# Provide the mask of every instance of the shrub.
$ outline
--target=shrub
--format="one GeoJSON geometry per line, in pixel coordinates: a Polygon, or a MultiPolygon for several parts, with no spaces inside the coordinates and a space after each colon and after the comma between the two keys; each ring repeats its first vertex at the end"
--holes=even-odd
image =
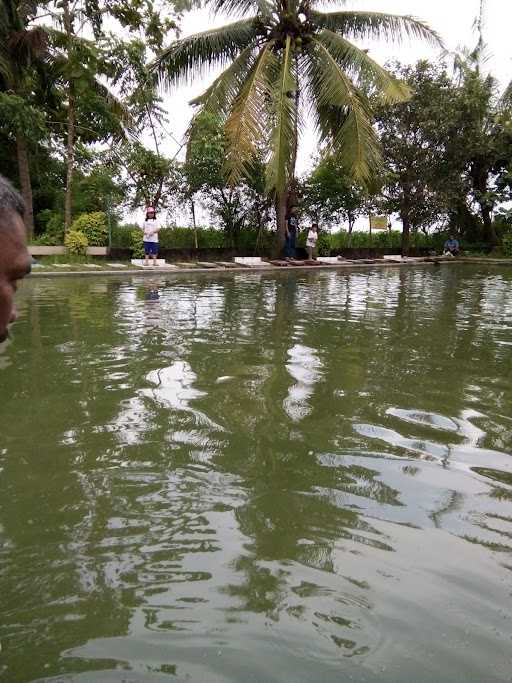
{"type": "Polygon", "coordinates": [[[502,250],[504,255],[508,257],[512,257],[512,230],[511,232],[507,232],[503,237],[502,244],[502,250]]]}
{"type": "Polygon", "coordinates": [[[62,245],[64,240],[64,221],[63,216],[61,213],[50,210],[43,210],[38,215],[38,222],[42,225],[44,225],[44,231],[33,241],[36,243],[42,245],[51,246],[62,245]]]}
{"type": "Polygon", "coordinates": [[[125,225],[117,226],[113,226],[112,231],[112,245],[113,247],[130,249],[132,245],[131,238],[131,233],[133,230],[140,229],[136,224],[127,224],[125,225]]]}
{"type": "Polygon", "coordinates": [[[108,241],[108,228],[107,217],[104,212],[83,213],[71,224],[71,231],[77,231],[82,233],[87,237],[89,246],[106,246],[108,241]]]}
{"type": "Polygon", "coordinates": [[[130,246],[132,253],[132,258],[139,259],[144,258],[143,232],[140,228],[135,228],[130,231],[130,246]]]}
{"type": "Polygon", "coordinates": [[[64,240],[64,243],[68,253],[74,255],[85,255],[87,250],[88,245],[88,241],[86,235],[78,230],[72,230],[67,233],[64,240]]]}

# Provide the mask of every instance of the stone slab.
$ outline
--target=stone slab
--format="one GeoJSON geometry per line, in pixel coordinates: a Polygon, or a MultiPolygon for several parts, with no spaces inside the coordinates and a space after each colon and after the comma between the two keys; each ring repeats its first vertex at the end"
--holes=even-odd
{"type": "Polygon", "coordinates": [[[233,262],[248,266],[253,266],[264,265],[263,261],[262,261],[261,257],[235,257],[233,262]]]}
{"type": "Polygon", "coordinates": [[[335,264],[340,262],[339,258],[335,256],[320,256],[316,258],[320,263],[324,263],[335,264]]]}
{"type": "Polygon", "coordinates": [[[156,261],[156,265],[157,266],[153,265],[153,259],[149,259],[150,266],[145,266],[145,260],[143,259],[132,259],[131,264],[136,266],[149,268],[147,267],[155,268],[168,266],[168,265],[165,260],[166,259],[157,259],[156,261]]]}
{"type": "Polygon", "coordinates": [[[243,267],[242,265],[234,262],[230,262],[220,261],[215,263],[219,264],[217,265],[227,268],[234,269],[238,269],[243,267]]]}
{"type": "Polygon", "coordinates": [[[209,268],[207,269],[214,268],[220,268],[221,266],[214,262],[199,262],[198,260],[197,265],[201,268],[209,268]]]}

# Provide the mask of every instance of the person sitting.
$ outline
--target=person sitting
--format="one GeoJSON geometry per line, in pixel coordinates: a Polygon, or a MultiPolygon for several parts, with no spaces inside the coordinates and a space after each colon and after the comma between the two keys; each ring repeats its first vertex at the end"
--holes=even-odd
{"type": "Polygon", "coordinates": [[[453,235],[450,235],[448,240],[445,241],[443,255],[448,255],[455,256],[459,255],[460,251],[460,247],[459,242],[453,235]]]}

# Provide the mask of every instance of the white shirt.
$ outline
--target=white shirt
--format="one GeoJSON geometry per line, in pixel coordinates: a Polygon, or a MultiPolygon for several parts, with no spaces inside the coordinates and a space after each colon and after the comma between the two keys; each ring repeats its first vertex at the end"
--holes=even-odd
{"type": "Polygon", "coordinates": [[[317,232],[313,230],[309,230],[307,237],[307,246],[311,247],[315,247],[318,239],[318,232],[317,232]]]}
{"type": "Polygon", "coordinates": [[[157,243],[159,242],[158,233],[160,228],[159,224],[158,219],[145,219],[143,226],[143,241],[157,243]]]}

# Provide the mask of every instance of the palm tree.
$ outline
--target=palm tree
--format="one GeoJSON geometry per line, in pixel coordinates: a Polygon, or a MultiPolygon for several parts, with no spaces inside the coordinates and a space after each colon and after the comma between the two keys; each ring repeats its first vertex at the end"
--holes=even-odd
{"type": "Polygon", "coordinates": [[[391,104],[408,98],[408,88],[390,74],[352,41],[382,37],[400,39],[406,36],[424,39],[435,45],[442,45],[439,36],[423,22],[412,17],[373,12],[351,11],[319,12],[315,0],[213,0],[213,8],[242,18],[221,28],[209,30],[177,41],[160,53],[151,68],[165,87],[169,88],[190,80],[208,67],[222,66],[226,69],[194,103],[223,118],[228,145],[225,169],[229,183],[235,183],[248,172],[258,149],[262,146],[267,150],[266,188],[275,198],[279,243],[284,241],[285,215],[294,178],[298,141],[308,113],[312,116],[321,141],[332,152],[340,155],[357,180],[367,182],[379,163],[379,145],[372,123],[370,100],[374,96],[391,104]],[[256,13],[246,18],[249,11],[256,13]]]}
{"type": "Polygon", "coordinates": [[[34,91],[37,78],[37,68],[42,66],[47,50],[47,34],[42,27],[30,27],[30,3],[18,3],[13,0],[2,0],[0,7],[0,91],[18,99],[13,99],[18,105],[18,123],[15,127],[15,135],[20,186],[26,206],[25,222],[28,234],[32,236],[34,227],[32,193],[27,135],[23,120],[30,116],[31,112],[28,108],[34,91]]]}

